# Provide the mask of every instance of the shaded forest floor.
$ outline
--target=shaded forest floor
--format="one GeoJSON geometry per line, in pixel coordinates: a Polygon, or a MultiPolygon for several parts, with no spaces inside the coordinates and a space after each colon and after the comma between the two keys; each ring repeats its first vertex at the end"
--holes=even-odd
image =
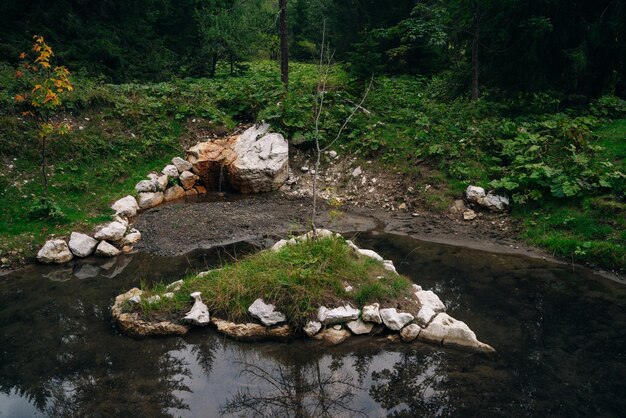
{"type": "MultiPolygon", "coordinates": [[[[531,95],[509,99],[483,99],[477,103],[448,98],[438,80],[403,77],[378,77],[364,106],[368,110],[358,113],[334,147],[341,159],[324,163],[327,171],[340,166],[342,175],[324,179],[322,195],[328,199],[329,213],[355,206],[422,219],[440,219],[453,227],[468,228],[450,208],[469,184],[497,189],[513,197],[513,211],[508,215],[485,214],[477,222],[533,245],[539,245],[557,257],[617,270],[626,268],[626,206],[624,202],[626,141],[626,106],[617,98],[604,98],[585,108],[563,109],[556,98],[546,95],[531,95]],[[353,178],[350,171],[360,166],[364,174],[353,178]]],[[[307,182],[301,167],[311,164],[311,133],[313,97],[317,84],[316,66],[293,63],[290,92],[283,93],[275,64],[254,62],[246,72],[231,78],[224,74],[212,79],[176,79],[166,83],[110,85],[83,78],[75,79],[76,91],[67,101],[64,116],[74,124],[72,134],[54,141],[50,148],[51,195],[55,208],[42,208],[38,198],[42,196],[39,149],[32,122],[23,119],[13,100],[12,68],[0,67],[0,201],[0,255],[5,268],[31,259],[46,238],[68,234],[72,230],[89,230],[110,217],[110,202],[133,191],[133,186],[150,171],[157,170],[196,141],[223,135],[242,123],[265,120],[284,133],[298,152],[294,153],[293,172],[307,182]]],[[[333,72],[322,120],[322,139],[329,142],[364,91],[337,67],[333,72]]]]}

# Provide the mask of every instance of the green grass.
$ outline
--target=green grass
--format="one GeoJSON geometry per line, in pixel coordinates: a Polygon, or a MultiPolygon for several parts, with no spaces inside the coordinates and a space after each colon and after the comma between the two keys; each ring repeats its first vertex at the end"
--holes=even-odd
{"type": "MultiPolygon", "coordinates": [[[[262,251],[214,271],[204,277],[191,276],[185,279],[183,289],[177,293],[175,298],[154,304],[143,303],[141,307],[145,316],[150,317],[167,316],[180,318],[192,305],[189,294],[195,291],[202,291],[202,297],[212,315],[238,322],[251,321],[246,309],[259,297],[267,303],[275,304],[278,310],[284,313],[291,324],[301,326],[316,313],[319,306],[341,306],[347,303],[357,306],[375,302],[384,303],[410,295],[411,283],[408,278],[391,273],[383,268],[382,264],[370,258],[357,256],[342,238],[321,238],[317,240],[304,240],[295,245],[287,246],[277,252],[262,251]],[[348,284],[354,288],[350,293],[344,289],[348,284]]],[[[165,292],[165,285],[161,284],[151,289],[144,289],[144,298],[165,292]]]]}

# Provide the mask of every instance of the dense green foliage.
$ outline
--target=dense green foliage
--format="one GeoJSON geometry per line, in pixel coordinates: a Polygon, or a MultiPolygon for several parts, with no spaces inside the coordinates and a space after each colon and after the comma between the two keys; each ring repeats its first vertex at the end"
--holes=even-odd
{"type": "MultiPolygon", "coordinates": [[[[522,91],[554,91],[574,103],[605,94],[626,95],[626,41],[626,0],[576,1],[568,0],[525,1],[453,0],[291,0],[289,4],[291,56],[298,60],[316,59],[324,21],[335,59],[345,64],[351,75],[359,79],[368,79],[371,73],[442,75],[453,94],[469,94],[473,67],[480,86],[504,95],[522,91]]],[[[104,76],[107,81],[164,80],[173,77],[213,75],[215,62],[222,60],[235,62],[257,58],[276,58],[278,51],[278,0],[108,0],[95,3],[82,0],[29,1],[5,0],[0,5],[0,60],[13,64],[18,54],[27,47],[32,34],[43,34],[58,51],[61,62],[74,71],[84,70],[91,76],[104,76]]]]}
{"type": "MultiPolygon", "coordinates": [[[[285,314],[289,323],[301,327],[316,314],[319,306],[340,306],[347,303],[357,306],[377,302],[381,304],[406,297],[410,294],[411,282],[408,278],[391,273],[383,268],[382,263],[367,257],[358,257],[342,238],[331,237],[314,240],[306,240],[286,246],[277,252],[263,251],[213,271],[204,277],[193,276],[185,280],[182,290],[172,299],[162,299],[159,303],[151,304],[144,300],[141,307],[145,315],[177,314],[179,320],[191,306],[189,292],[200,291],[209,311],[222,318],[238,322],[251,322],[247,309],[258,298],[275,305],[277,309],[285,314]],[[344,289],[347,285],[354,287],[350,293],[344,289]]],[[[161,284],[151,289],[145,289],[145,299],[151,295],[161,295],[166,292],[165,285],[161,284]]]]}

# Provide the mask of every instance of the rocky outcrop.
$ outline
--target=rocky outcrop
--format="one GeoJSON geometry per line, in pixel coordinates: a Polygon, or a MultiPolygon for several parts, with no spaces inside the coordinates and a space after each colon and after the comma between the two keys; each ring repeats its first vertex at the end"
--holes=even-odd
{"type": "Polygon", "coordinates": [[[76,232],[72,232],[70,238],[68,246],[71,251],[75,256],[80,257],[87,257],[92,254],[95,250],[99,241],[85,234],[80,233],[76,232]]]}
{"type": "Polygon", "coordinates": [[[277,190],[284,184],[288,177],[288,145],[283,136],[277,133],[268,133],[269,125],[262,124],[251,127],[240,135],[225,139],[199,143],[187,151],[187,160],[193,164],[192,172],[198,175],[204,186],[214,190],[218,190],[227,185],[242,193],[257,193],[277,190]]]}
{"type": "Polygon", "coordinates": [[[61,264],[72,260],[73,255],[65,241],[60,239],[54,239],[46,242],[44,245],[39,251],[36,258],[41,262],[47,264],[61,264]]]}

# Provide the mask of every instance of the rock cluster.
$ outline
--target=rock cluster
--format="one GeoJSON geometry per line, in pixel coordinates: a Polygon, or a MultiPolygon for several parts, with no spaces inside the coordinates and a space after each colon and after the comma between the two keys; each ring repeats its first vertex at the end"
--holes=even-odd
{"type": "MultiPolygon", "coordinates": [[[[509,209],[510,203],[508,197],[501,195],[497,195],[493,190],[486,193],[482,187],[472,186],[468,186],[465,192],[466,198],[468,202],[476,204],[484,208],[497,212],[503,212],[509,209]]],[[[465,215],[467,220],[467,216],[465,215]]]]}
{"type": "MultiPolygon", "coordinates": [[[[396,307],[381,307],[377,302],[358,308],[349,304],[333,307],[320,306],[315,317],[308,321],[300,331],[308,337],[333,345],[340,343],[352,335],[363,335],[380,333],[385,330],[399,334],[401,340],[408,343],[416,340],[434,344],[480,352],[494,352],[493,348],[479,341],[473,331],[464,323],[453,318],[447,314],[445,305],[436,294],[413,284],[411,305],[416,307],[410,312],[399,311],[396,307]]],[[[191,310],[184,319],[185,323],[200,325],[214,324],[219,331],[232,338],[245,341],[274,340],[283,340],[292,338],[301,333],[287,324],[287,317],[272,304],[258,298],[248,307],[248,312],[258,323],[253,322],[240,324],[209,316],[208,308],[201,301],[199,292],[190,294],[195,301],[191,310]]],[[[374,251],[361,249],[348,240],[347,243],[359,256],[372,258],[382,263],[388,270],[397,274],[392,261],[386,260],[374,251]]],[[[301,236],[277,242],[269,251],[279,251],[284,247],[310,238],[314,235],[310,232],[301,236]]],[[[167,291],[176,292],[181,290],[184,283],[179,281],[166,286],[167,291]]],[[[316,231],[317,237],[339,236],[331,231],[321,229],[316,231]]],[[[136,292],[128,297],[117,296],[122,302],[138,296],[136,292]]],[[[133,328],[126,324],[121,329],[128,328],[134,332],[145,324],[133,328]]],[[[161,322],[157,331],[162,335],[166,327],[161,322]]],[[[184,329],[176,328],[181,334],[184,329]]]]}
{"type": "Polygon", "coordinates": [[[225,139],[199,143],[187,151],[187,159],[193,166],[192,170],[209,189],[218,190],[228,186],[242,193],[252,193],[267,192],[277,190],[287,181],[289,173],[288,160],[288,143],[281,134],[269,132],[269,125],[265,123],[251,127],[240,135],[225,139]]]}
{"type": "Polygon", "coordinates": [[[101,256],[112,257],[132,251],[132,246],[142,238],[139,231],[129,228],[129,220],[136,216],[138,211],[153,208],[163,203],[189,196],[207,194],[207,187],[218,191],[220,178],[225,175],[225,181],[237,190],[244,193],[254,193],[271,191],[279,189],[288,178],[288,146],[281,134],[269,133],[269,125],[262,124],[251,127],[240,135],[224,140],[218,140],[197,144],[188,151],[188,161],[176,156],[158,173],[152,173],[135,185],[137,198],[130,195],[116,201],[111,207],[115,212],[115,220],[96,231],[93,237],[73,231],[68,243],[61,239],[52,239],[46,242],[36,256],[41,263],[66,263],[75,257],[86,257],[94,253],[101,256]]]}

